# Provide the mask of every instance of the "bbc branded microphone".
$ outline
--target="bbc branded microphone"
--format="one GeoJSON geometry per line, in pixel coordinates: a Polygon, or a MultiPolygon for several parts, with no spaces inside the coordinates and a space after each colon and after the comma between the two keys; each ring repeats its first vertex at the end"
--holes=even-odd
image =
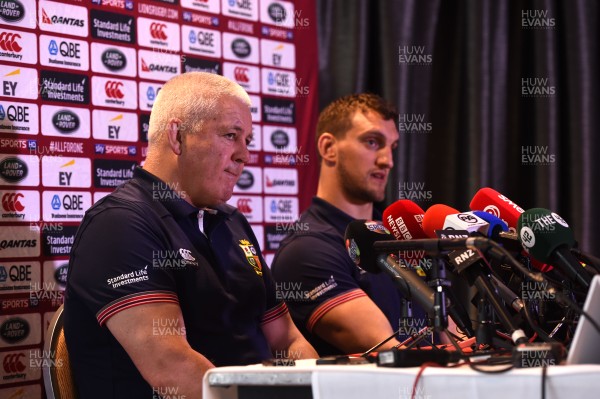
{"type": "Polygon", "coordinates": [[[524,248],[531,256],[541,262],[552,264],[573,281],[588,289],[592,278],[572,254],[570,249],[576,244],[572,232],[565,220],[557,214],[543,208],[533,208],[523,212],[517,222],[518,236],[524,248]]]}
{"type": "Polygon", "coordinates": [[[374,243],[384,241],[395,241],[395,239],[380,222],[364,220],[354,220],[347,226],[344,239],[349,256],[359,268],[371,273],[385,272],[390,276],[407,300],[415,300],[425,311],[431,315],[434,309],[434,292],[416,273],[411,270],[401,267],[395,255],[384,253],[378,253],[374,249],[374,243]]]}
{"type": "Polygon", "coordinates": [[[388,206],[383,212],[383,224],[394,236],[398,240],[406,240],[428,238],[423,231],[422,224],[424,213],[423,209],[411,200],[401,199],[388,206]]]}
{"type": "MultiPolygon", "coordinates": [[[[402,199],[395,202],[386,208],[383,213],[383,222],[387,229],[390,230],[397,240],[405,240],[426,239],[427,237],[422,227],[422,223],[424,212],[421,207],[412,201],[406,199],[402,199]]],[[[413,268],[419,274],[424,273],[428,281],[434,281],[440,276],[436,276],[435,269],[432,263],[436,261],[430,258],[426,259],[424,250],[414,250],[412,251],[400,251],[399,257],[403,264],[407,264],[413,268]]],[[[462,331],[469,337],[475,336],[472,327],[471,322],[467,311],[451,289],[447,289],[446,294],[450,301],[447,311],[459,328],[462,331]]]]}

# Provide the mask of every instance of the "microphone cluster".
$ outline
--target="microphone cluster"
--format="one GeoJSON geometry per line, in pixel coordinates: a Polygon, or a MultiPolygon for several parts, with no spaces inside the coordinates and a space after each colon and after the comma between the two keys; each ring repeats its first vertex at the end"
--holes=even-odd
{"type": "MultiPolygon", "coordinates": [[[[439,277],[446,267],[456,279],[464,278],[477,292],[479,321],[474,324],[479,328],[490,323],[496,326],[499,335],[507,332],[516,346],[539,337],[555,343],[556,333],[564,323],[559,323],[550,335],[540,327],[540,320],[549,318],[543,312],[549,307],[528,295],[524,298],[514,292],[514,287],[537,287],[544,291],[545,298],[569,297],[579,301],[583,300],[598,266],[582,261],[595,258],[591,256],[582,257],[576,249],[576,242],[567,222],[555,212],[541,208],[523,209],[505,196],[490,188],[481,188],[470,202],[470,211],[462,212],[443,204],[432,205],[426,212],[414,202],[405,199],[397,201],[384,210],[382,221],[355,220],[346,228],[345,241],[347,250],[357,267],[371,273],[385,272],[390,276],[406,299],[415,301],[435,320],[433,324],[443,330],[447,325],[446,312],[468,338],[476,335],[469,304],[457,299],[464,296],[439,277]],[[531,316],[531,310],[535,311],[536,321],[531,316]]],[[[559,300],[558,313],[554,319],[560,320],[569,312],[559,300]]],[[[572,335],[565,331],[567,339],[572,335]]]]}

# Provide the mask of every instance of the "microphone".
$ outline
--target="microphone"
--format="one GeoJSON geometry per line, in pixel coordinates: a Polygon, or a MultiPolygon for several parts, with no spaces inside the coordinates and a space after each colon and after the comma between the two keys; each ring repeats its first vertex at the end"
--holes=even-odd
{"type": "MultiPolygon", "coordinates": [[[[422,227],[422,223],[424,212],[421,207],[412,201],[405,199],[401,199],[388,206],[383,212],[383,222],[386,228],[391,231],[397,240],[428,239],[422,227]]],[[[447,308],[448,312],[460,330],[470,337],[474,336],[474,332],[472,326],[468,313],[462,304],[455,295],[453,290],[449,288],[445,290],[451,305],[447,308]]],[[[422,271],[426,276],[430,286],[441,278],[437,275],[433,263],[434,259],[427,259],[422,263],[424,251],[401,251],[399,255],[402,263],[406,264],[413,261],[410,265],[417,268],[416,272],[422,271]],[[419,261],[417,265],[414,261],[419,261]]],[[[440,273],[445,273],[441,269],[440,273]]]]}
{"type": "Polygon", "coordinates": [[[488,187],[484,187],[477,192],[470,203],[470,209],[473,211],[480,210],[491,214],[501,219],[514,231],[519,217],[525,210],[519,206],[505,196],[493,189],[488,187]]]}
{"type": "MultiPolygon", "coordinates": [[[[516,233],[516,229],[519,217],[525,210],[502,194],[491,188],[485,187],[478,191],[473,198],[470,204],[470,209],[474,211],[479,210],[493,215],[499,218],[507,224],[511,233],[516,233]]],[[[532,266],[536,269],[542,272],[548,272],[552,270],[553,266],[540,262],[528,255],[526,251],[522,251],[524,256],[527,256],[532,266]]]]}
{"type": "Polygon", "coordinates": [[[354,220],[347,225],[344,239],[349,256],[359,268],[371,273],[379,273],[383,271],[389,274],[407,300],[415,300],[425,311],[431,315],[434,309],[434,291],[413,271],[400,266],[396,256],[392,254],[377,253],[373,248],[375,242],[397,242],[382,224],[374,221],[354,220]]]}
{"type": "Polygon", "coordinates": [[[589,288],[592,277],[580,264],[572,254],[570,250],[575,244],[573,234],[568,225],[559,215],[543,208],[533,208],[526,211],[519,217],[517,226],[519,239],[525,250],[534,258],[541,262],[550,263],[566,274],[569,278],[585,288],[589,288]]]}
{"type": "Polygon", "coordinates": [[[422,222],[424,214],[423,209],[411,200],[401,199],[388,206],[383,212],[383,224],[394,236],[398,240],[406,240],[428,238],[424,232],[422,226],[422,222]]]}

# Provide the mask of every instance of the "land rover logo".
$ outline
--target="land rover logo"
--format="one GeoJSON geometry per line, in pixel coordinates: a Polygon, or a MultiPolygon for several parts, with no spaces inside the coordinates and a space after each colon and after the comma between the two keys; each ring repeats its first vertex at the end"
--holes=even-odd
{"type": "Polygon", "coordinates": [[[286,18],[286,11],[284,7],[277,3],[272,3],[268,8],[268,13],[270,17],[274,22],[279,23],[283,22],[286,18]]]}
{"type": "Polygon", "coordinates": [[[278,149],[282,149],[288,146],[289,144],[289,138],[286,132],[282,130],[275,130],[271,135],[271,143],[278,149]]]}
{"type": "Polygon", "coordinates": [[[56,281],[61,285],[66,285],[67,280],[68,264],[63,264],[56,269],[54,275],[56,281]]]}
{"type": "Polygon", "coordinates": [[[0,337],[6,342],[10,344],[14,344],[19,342],[23,340],[28,337],[30,332],[30,328],[28,322],[22,318],[16,317],[8,319],[0,326],[0,337]]]}
{"type": "Polygon", "coordinates": [[[254,177],[250,171],[244,170],[241,174],[236,184],[239,188],[243,189],[247,189],[251,187],[254,183],[254,177]]]}
{"type": "Polygon", "coordinates": [[[14,183],[19,182],[27,177],[28,172],[28,168],[26,163],[20,159],[12,157],[7,158],[0,162],[0,176],[9,182],[14,183]]]}
{"type": "Polygon", "coordinates": [[[25,9],[23,5],[20,1],[16,0],[4,0],[0,2],[0,19],[1,19],[7,22],[17,22],[23,19],[25,13],[25,9]]]}
{"type": "Polygon", "coordinates": [[[127,60],[125,54],[119,50],[114,48],[109,48],[103,52],[101,58],[103,63],[105,67],[112,71],[116,72],[124,69],[127,64],[127,60]]]}
{"type": "Polygon", "coordinates": [[[80,121],[78,115],[73,112],[69,110],[60,110],[53,115],[52,122],[55,128],[62,133],[68,134],[72,133],[77,130],[80,126],[80,121]]]}
{"type": "Polygon", "coordinates": [[[251,46],[245,39],[239,38],[232,42],[231,47],[232,50],[235,55],[241,58],[247,58],[251,53],[251,46]]]}

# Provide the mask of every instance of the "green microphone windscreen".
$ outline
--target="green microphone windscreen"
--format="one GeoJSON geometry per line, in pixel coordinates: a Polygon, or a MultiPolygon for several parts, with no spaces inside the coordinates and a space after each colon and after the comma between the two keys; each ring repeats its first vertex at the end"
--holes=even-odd
{"type": "Polygon", "coordinates": [[[565,246],[572,248],[575,244],[575,242],[573,234],[567,223],[557,214],[547,209],[541,208],[533,208],[526,211],[520,215],[517,225],[518,237],[525,250],[531,254],[536,260],[547,263],[551,263],[552,255],[558,247],[565,246]]]}

